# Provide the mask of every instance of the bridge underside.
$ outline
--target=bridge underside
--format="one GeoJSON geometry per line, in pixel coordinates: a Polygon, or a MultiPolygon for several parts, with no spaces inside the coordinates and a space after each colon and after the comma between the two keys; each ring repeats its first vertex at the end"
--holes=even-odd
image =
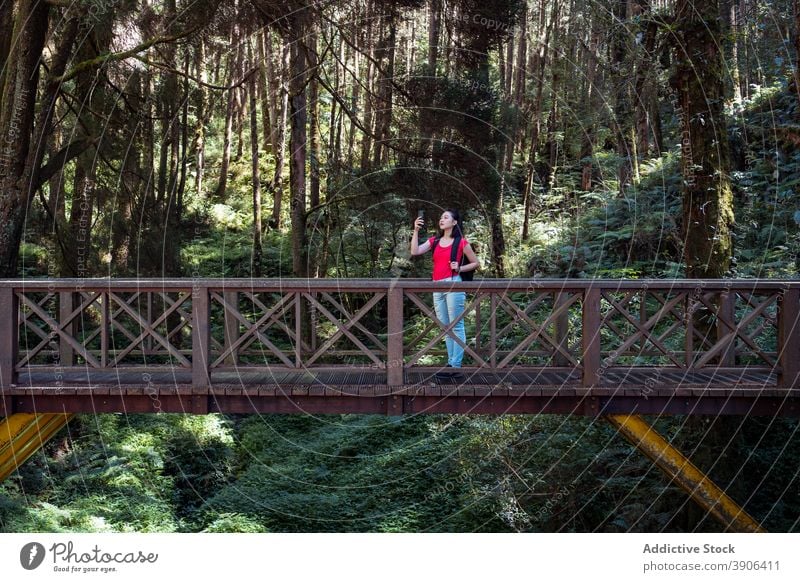
{"type": "Polygon", "coordinates": [[[242,369],[214,372],[207,387],[192,386],[191,370],[182,369],[149,368],[108,372],[89,370],[33,370],[20,374],[16,384],[3,389],[0,416],[16,413],[105,413],[114,412],[143,413],[162,412],[199,414],[212,413],[410,414],[431,413],[504,414],[567,414],[593,416],[608,414],[680,414],[800,416],[800,387],[780,388],[771,372],[716,369],[702,372],[666,371],[662,369],[608,369],[596,386],[582,387],[580,373],[574,369],[516,370],[501,374],[466,368],[462,379],[436,379],[434,368],[414,368],[405,372],[403,386],[386,386],[386,371],[368,369],[287,371],[242,369]]]}

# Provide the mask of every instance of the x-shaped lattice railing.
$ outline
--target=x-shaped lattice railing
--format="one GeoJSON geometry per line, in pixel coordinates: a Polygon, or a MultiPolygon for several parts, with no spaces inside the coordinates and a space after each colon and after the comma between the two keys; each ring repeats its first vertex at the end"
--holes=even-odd
{"type": "Polygon", "coordinates": [[[568,363],[576,367],[580,366],[578,360],[564,347],[563,342],[553,337],[546,331],[549,326],[557,322],[560,317],[567,314],[571,306],[579,301],[581,296],[575,293],[563,300],[559,303],[556,299],[558,292],[539,292],[532,302],[523,309],[516,305],[506,293],[500,296],[500,306],[512,317],[512,321],[503,328],[497,332],[497,337],[501,337],[506,333],[517,323],[524,322],[527,326],[528,332],[523,340],[497,364],[497,368],[504,368],[532,344],[539,339],[545,347],[549,345],[553,351],[553,355],[560,354],[568,363]],[[553,301],[553,308],[541,324],[537,323],[532,317],[532,312],[552,295],[553,301]]]}
{"type": "MultiPolygon", "coordinates": [[[[73,348],[78,355],[84,358],[89,365],[96,368],[103,368],[102,364],[91,353],[84,343],[80,341],[67,331],[77,316],[85,313],[92,304],[103,296],[103,292],[88,293],[81,296],[82,300],[80,304],[64,316],[59,316],[59,320],[52,317],[42,306],[49,299],[49,295],[40,302],[33,300],[21,291],[17,295],[21,309],[24,313],[23,307],[27,307],[41,319],[50,329],[50,333],[44,336],[41,329],[36,330],[37,335],[43,338],[39,344],[26,352],[18,363],[16,367],[24,367],[57,336],[73,348]]],[[[29,315],[22,317],[21,321],[30,329],[34,328],[29,321],[29,315]]]]}
{"type": "MultiPolygon", "coordinates": [[[[625,297],[620,301],[615,300],[611,292],[603,292],[602,297],[613,307],[603,317],[602,324],[619,336],[623,341],[621,345],[616,348],[615,352],[619,355],[623,354],[633,345],[640,340],[648,341],[672,361],[675,365],[680,367],[684,365],[663,342],[663,334],[660,338],[654,332],[655,325],[677,305],[683,301],[681,294],[665,302],[659,310],[644,322],[629,312],[626,308],[638,291],[631,291],[626,293],[625,297]],[[626,338],[626,334],[616,326],[612,320],[613,315],[620,315],[637,330],[626,338]]],[[[616,358],[606,361],[610,365],[616,358]]]]}
{"type": "Polygon", "coordinates": [[[360,352],[365,355],[379,367],[384,367],[385,363],[354,334],[350,330],[355,327],[364,333],[376,346],[381,351],[386,352],[386,346],[371,332],[358,322],[382,299],[386,297],[386,293],[380,292],[376,293],[356,312],[352,314],[339,302],[328,293],[322,291],[321,296],[331,303],[348,321],[343,322],[327,309],[313,294],[303,293],[304,297],[337,328],[336,332],[321,345],[303,364],[310,366],[329,350],[339,339],[345,336],[359,348],[360,352]]]}
{"type": "Polygon", "coordinates": [[[230,303],[222,294],[212,291],[211,296],[213,300],[223,306],[225,315],[232,317],[244,327],[244,331],[237,337],[228,342],[219,357],[210,364],[212,368],[219,367],[225,360],[234,355],[240,350],[245,349],[257,340],[262,344],[275,356],[288,367],[295,367],[295,363],[288,358],[285,352],[275,345],[265,334],[266,330],[274,325],[282,330],[288,338],[296,342],[297,336],[280,318],[287,310],[295,307],[295,303],[299,300],[297,293],[289,293],[282,295],[275,305],[269,308],[252,293],[245,293],[246,297],[252,301],[263,313],[254,323],[249,320],[239,311],[238,302],[230,303]]]}

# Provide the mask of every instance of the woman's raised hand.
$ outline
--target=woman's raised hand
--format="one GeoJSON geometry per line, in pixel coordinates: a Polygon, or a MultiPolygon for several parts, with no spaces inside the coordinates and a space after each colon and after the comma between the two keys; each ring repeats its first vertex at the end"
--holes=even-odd
{"type": "Polygon", "coordinates": [[[424,225],[424,218],[420,217],[419,217],[415,220],[414,225],[414,229],[415,231],[419,231],[424,225]]]}

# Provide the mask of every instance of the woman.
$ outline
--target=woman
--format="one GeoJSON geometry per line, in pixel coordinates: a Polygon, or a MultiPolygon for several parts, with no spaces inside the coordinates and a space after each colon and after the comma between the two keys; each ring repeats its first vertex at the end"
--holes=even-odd
{"type": "MultiPolygon", "coordinates": [[[[414,234],[411,241],[411,256],[424,254],[433,248],[433,281],[461,282],[460,273],[478,269],[480,264],[469,242],[461,235],[460,216],[457,210],[447,209],[442,214],[439,220],[439,237],[432,237],[422,244],[418,244],[418,232],[424,225],[424,218],[418,217],[414,224],[414,234]],[[451,260],[452,245],[458,240],[458,249],[455,262],[451,260]],[[466,256],[469,263],[461,264],[461,256],[466,256]]],[[[447,292],[435,292],[432,297],[437,318],[445,326],[458,319],[451,332],[466,345],[466,338],[463,318],[459,318],[463,313],[465,305],[465,293],[461,291],[451,291],[447,292]]],[[[461,366],[465,349],[448,333],[445,339],[448,356],[448,366],[457,370],[449,372],[445,371],[435,374],[439,378],[462,377],[458,370],[461,366]]]]}

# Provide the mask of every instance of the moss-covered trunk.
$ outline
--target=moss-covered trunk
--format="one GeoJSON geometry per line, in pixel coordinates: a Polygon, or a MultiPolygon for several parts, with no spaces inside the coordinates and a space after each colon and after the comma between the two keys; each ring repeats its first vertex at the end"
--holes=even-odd
{"type": "Polygon", "coordinates": [[[677,115],[680,119],[682,132],[683,220],[684,256],[687,278],[722,277],[729,271],[732,253],[731,231],[734,223],[733,199],[729,170],[729,152],[724,110],[723,56],[720,51],[721,25],[718,0],[711,0],[698,4],[685,0],[679,0],[676,7],[676,23],[675,68],[671,83],[677,94],[677,115]]]}

